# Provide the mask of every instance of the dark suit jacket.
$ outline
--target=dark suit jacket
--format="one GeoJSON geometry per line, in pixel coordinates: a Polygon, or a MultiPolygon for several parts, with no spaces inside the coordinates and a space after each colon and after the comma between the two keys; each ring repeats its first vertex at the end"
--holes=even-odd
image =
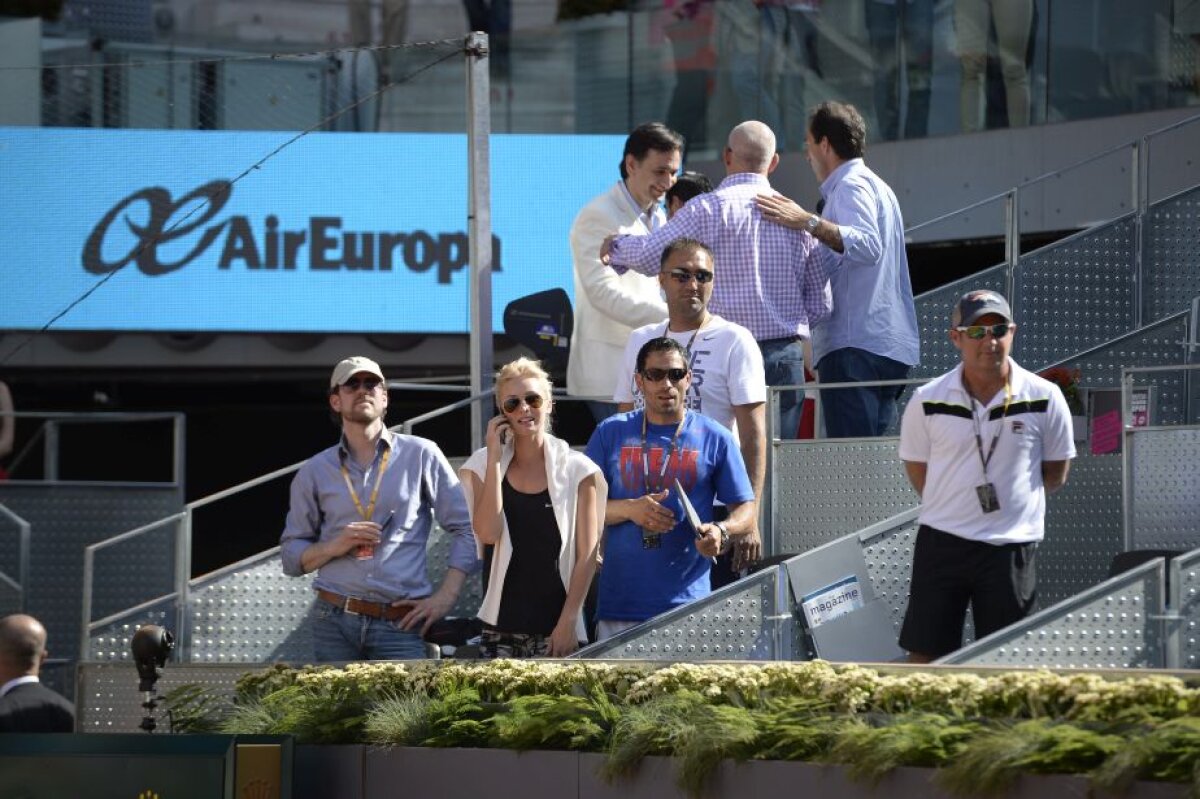
{"type": "Polygon", "coordinates": [[[69,733],[74,731],[75,715],[73,705],[60,695],[39,683],[27,683],[18,686],[0,699],[0,733],[12,732],[33,733],[69,733]]]}

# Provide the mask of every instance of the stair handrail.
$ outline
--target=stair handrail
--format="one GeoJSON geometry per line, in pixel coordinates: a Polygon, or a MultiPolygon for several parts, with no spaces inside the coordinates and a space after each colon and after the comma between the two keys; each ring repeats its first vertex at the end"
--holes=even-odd
{"type": "Polygon", "coordinates": [[[18,594],[18,611],[22,612],[26,611],[26,598],[25,589],[28,583],[30,542],[32,525],[25,519],[0,502],[0,514],[16,525],[18,537],[18,551],[17,574],[16,580],[4,572],[0,570],[0,581],[10,586],[18,594]]]}
{"type": "MultiPolygon", "coordinates": [[[[1136,162],[1137,151],[1147,146],[1152,139],[1169,132],[1195,123],[1200,122],[1200,112],[1185,118],[1109,147],[1064,167],[1058,168],[1020,182],[1007,189],[930,219],[906,227],[906,237],[915,231],[943,222],[958,215],[1009,197],[1015,193],[1056,177],[1060,177],[1070,172],[1127,149],[1135,148],[1134,157],[1136,162]]],[[[1138,191],[1137,181],[1138,175],[1134,175],[1134,192],[1138,191]]]]}

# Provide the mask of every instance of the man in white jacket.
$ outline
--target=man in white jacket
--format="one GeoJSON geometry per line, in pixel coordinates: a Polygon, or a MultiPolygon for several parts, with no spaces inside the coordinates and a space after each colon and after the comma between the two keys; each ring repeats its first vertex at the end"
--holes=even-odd
{"type": "MultiPolygon", "coordinates": [[[[666,320],[667,310],[656,279],[631,272],[619,275],[598,259],[601,244],[607,236],[620,233],[648,235],[667,221],[660,199],[674,184],[681,162],[684,138],[661,123],[647,123],[636,128],[627,138],[620,166],[621,178],[612,188],[590,201],[578,214],[569,233],[574,265],[575,294],[574,325],[566,386],[570,396],[611,397],[617,384],[623,352],[630,333],[638,327],[666,320]]],[[[605,402],[589,403],[598,421],[616,410],[613,404],[605,402]]]]}

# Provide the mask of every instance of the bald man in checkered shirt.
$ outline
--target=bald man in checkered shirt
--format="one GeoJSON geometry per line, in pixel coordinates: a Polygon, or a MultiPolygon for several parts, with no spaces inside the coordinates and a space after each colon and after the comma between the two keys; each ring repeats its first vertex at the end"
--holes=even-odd
{"type": "MultiPolygon", "coordinates": [[[[716,281],[709,309],[716,314],[751,331],[763,354],[767,385],[794,385],[803,383],[803,340],[809,337],[811,327],[829,316],[832,306],[829,284],[815,257],[816,242],[807,231],[792,230],[765,221],[754,200],[758,194],[772,191],[767,177],[779,163],[774,134],[763,122],[747,121],[733,128],[723,155],[727,176],[714,192],[693,198],[664,226],[649,235],[624,235],[607,238],[601,250],[601,258],[619,270],[630,269],[648,275],[658,274],[661,250],[670,242],[683,237],[696,239],[712,249],[721,278],[716,281]]],[[[794,437],[799,425],[801,392],[781,392],[778,434],[784,438],[794,437]]]]}

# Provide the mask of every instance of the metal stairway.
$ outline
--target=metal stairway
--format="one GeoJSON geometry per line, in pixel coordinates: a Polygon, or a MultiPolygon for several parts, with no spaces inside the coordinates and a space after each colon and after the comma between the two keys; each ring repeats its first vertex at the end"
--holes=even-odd
{"type": "MultiPolygon", "coordinates": [[[[1066,363],[1081,367],[1087,387],[1121,387],[1123,367],[1186,364],[1194,354],[1197,323],[1188,302],[1200,293],[1200,186],[1150,202],[1147,180],[1133,180],[1132,211],[1031,253],[1018,253],[1020,197],[1070,172],[1064,169],[999,195],[1008,210],[1009,258],[1005,263],[917,298],[923,361],[916,374],[927,377],[951,368],[957,356],[944,335],[949,307],[966,288],[993,288],[1009,295],[1020,326],[1013,356],[1027,368],[1066,363]]],[[[187,579],[192,514],[215,502],[292,474],[299,463],[187,506],[181,513],[88,547],[80,657],[88,661],[127,660],[129,636],[144,622],[161,623],[177,631],[177,659],[193,663],[305,661],[312,657],[304,621],[313,603],[310,580],[283,577],[275,549],[196,579],[187,579]],[[92,591],[110,581],[129,579],[120,568],[122,548],[143,545],[149,535],[176,539],[175,590],[103,618],[93,619],[92,591]]],[[[888,608],[889,619],[904,611],[915,499],[897,464],[895,438],[772,442],[767,545],[770,552],[805,552],[850,535],[858,537],[874,597],[888,608]]],[[[585,653],[592,656],[751,659],[804,657],[805,652],[794,624],[786,568],[756,574],[707,598],[653,620],[585,653]],[[684,643],[663,648],[664,637],[684,643]]],[[[1112,555],[1126,548],[1123,458],[1084,455],[1075,464],[1069,484],[1050,504],[1041,586],[1045,604],[1063,600],[1099,583],[1112,555]]],[[[1130,378],[1130,385],[1156,384],[1159,420],[1195,429],[1195,382],[1181,373],[1141,373],[1130,378]]],[[[1153,138],[1200,122],[1196,117],[1130,144],[1133,164],[1147,164],[1153,138]]],[[[446,542],[435,532],[429,560],[436,580],[445,565],[446,542]]],[[[479,605],[478,589],[465,591],[454,613],[471,616],[479,605]]],[[[1191,474],[1181,476],[1181,486],[1191,490],[1191,474]]]]}

